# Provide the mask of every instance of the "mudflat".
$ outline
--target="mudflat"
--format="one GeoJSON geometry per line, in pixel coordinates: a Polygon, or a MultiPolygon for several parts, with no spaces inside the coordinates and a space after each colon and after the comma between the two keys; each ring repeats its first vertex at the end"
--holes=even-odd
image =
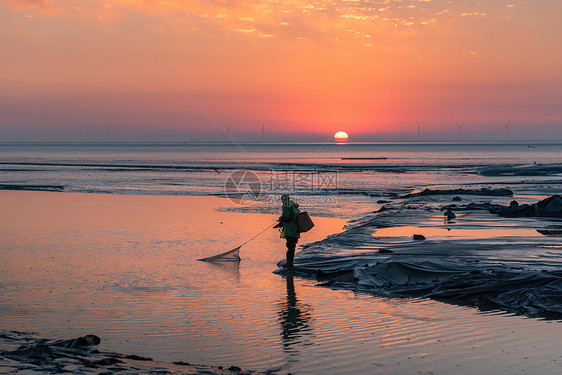
{"type": "MultiPolygon", "coordinates": [[[[0,323],[0,369],[4,372],[46,372],[53,368],[88,373],[115,371],[146,373],[160,369],[178,373],[245,371],[259,373],[412,373],[453,373],[467,374],[489,372],[507,374],[524,370],[544,374],[560,373],[559,343],[562,332],[557,320],[545,320],[516,315],[497,308],[486,311],[461,304],[444,303],[428,298],[378,295],[358,284],[320,286],[317,278],[295,272],[282,275],[273,274],[286,249],[276,230],[267,231],[240,249],[241,262],[207,263],[195,260],[236,247],[275,221],[277,215],[230,212],[233,203],[223,198],[81,194],[52,192],[2,191],[0,197],[3,213],[0,223],[2,237],[0,323]],[[95,334],[102,341],[84,352],[84,362],[75,353],[36,364],[18,355],[18,348],[71,340],[95,334]],[[85,366],[94,362],[97,368],[85,366]]],[[[468,236],[481,238],[474,227],[462,221],[465,213],[457,212],[456,227],[441,232],[442,212],[412,209],[421,216],[388,212],[384,226],[376,213],[370,229],[342,232],[345,220],[313,217],[316,227],[301,238],[301,243],[319,241],[305,248],[297,258],[302,264],[317,262],[309,256],[322,250],[326,257],[337,255],[338,262],[351,254],[368,253],[394,257],[406,243],[442,245],[468,236]],[[426,240],[413,242],[411,234],[424,234],[426,240]],[[393,254],[378,251],[386,246],[393,254]],[[430,220],[420,220],[429,214],[430,220]]],[[[512,234],[519,228],[495,228],[512,234]]],[[[527,228],[536,238],[545,237],[532,228],[527,228]]],[[[498,231],[494,242],[506,243],[498,231]]],[[[54,353],[68,350],[55,345],[54,353]]],[[[353,229],[363,223],[350,223],[353,229]]]]}

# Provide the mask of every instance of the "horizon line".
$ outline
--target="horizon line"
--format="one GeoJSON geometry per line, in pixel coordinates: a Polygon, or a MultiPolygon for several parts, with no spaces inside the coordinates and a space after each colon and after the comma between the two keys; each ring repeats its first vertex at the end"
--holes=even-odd
{"type": "MultiPolygon", "coordinates": [[[[562,139],[560,140],[361,140],[333,141],[291,140],[269,141],[253,141],[239,142],[240,144],[253,145],[304,144],[326,144],[341,145],[352,144],[356,145],[367,144],[467,144],[525,144],[529,143],[540,144],[562,144],[562,139]]],[[[0,141],[0,145],[4,146],[11,145],[179,145],[235,145],[231,142],[227,141],[199,140],[193,141],[156,141],[149,140],[145,141],[0,141]]]]}

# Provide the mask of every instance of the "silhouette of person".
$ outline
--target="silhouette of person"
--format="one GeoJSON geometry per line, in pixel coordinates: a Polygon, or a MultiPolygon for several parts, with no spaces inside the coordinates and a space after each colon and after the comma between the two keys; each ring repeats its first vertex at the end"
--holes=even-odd
{"type": "Polygon", "coordinates": [[[297,216],[299,212],[299,204],[291,200],[288,194],[281,195],[282,207],[282,214],[278,220],[278,224],[273,227],[276,228],[282,227],[282,229],[280,237],[286,239],[286,245],[287,249],[286,256],[287,261],[286,262],[285,267],[292,267],[294,259],[296,246],[300,235],[297,228],[297,216]]]}

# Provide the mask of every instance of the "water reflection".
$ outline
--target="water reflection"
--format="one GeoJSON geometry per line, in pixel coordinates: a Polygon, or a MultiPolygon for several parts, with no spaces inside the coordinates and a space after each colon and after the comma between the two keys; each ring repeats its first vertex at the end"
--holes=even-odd
{"type": "Polygon", "coordinates": [[[240,261],[215,261],[213,262],[206,262],[213,268],[221,271],[229,275],[235,282],[240,282],[240,261]]]}
{"type": "Polygon", "coordinates": [[[287,293],[285,301],[279,303],[279,321],[281,325],[281,335],[283,343],[283,347],[285,352],[289,357],[293,357],[297,355],[299,346],[304,345],[311,345],[312,329],[311,323],[314,321],[311,314],[312,307],[299,301],[296,295],[292,273],[286,275],[286,289],[287,293]]]}

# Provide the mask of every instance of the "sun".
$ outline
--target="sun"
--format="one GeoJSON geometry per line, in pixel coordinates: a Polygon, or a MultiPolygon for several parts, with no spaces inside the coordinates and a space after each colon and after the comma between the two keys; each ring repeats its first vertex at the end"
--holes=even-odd
{"type": "Polygon", "coordinates": [[[342,131],[337,131],[339,132],[335,133],[334,138],[335,141],[347,141],[348,139],[348,135],[346,132],[342,131]]]}

